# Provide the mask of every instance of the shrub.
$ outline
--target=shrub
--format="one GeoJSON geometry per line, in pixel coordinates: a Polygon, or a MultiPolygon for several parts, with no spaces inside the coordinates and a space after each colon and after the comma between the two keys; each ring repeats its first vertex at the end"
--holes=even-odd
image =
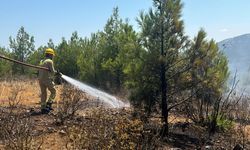
{"type": "Polygon", "coordinates": [[[65,84],[64,83],[63,90],[61,96],[61,102],[59,106],[58,111],[56,117],[57,115],[57,123],[62,124],[63,124],[66,119],[72,119],[75,115],[77,111],[81,109],[83,105],[85,100],[86,100],[83,92],[69,85],[65,84]]]}
{"type": "MultiPolygon", "coordinates": [[[[218,131],[222,131],[223,132],[227,131],[233,127],[234,123],[234,122],[220,115],[218,115],[216,119],[216,128],[218,131]]],[[[209,117],[209,122],[213,121],[212,120],[212,118],[210,115],[209,117]]]]}

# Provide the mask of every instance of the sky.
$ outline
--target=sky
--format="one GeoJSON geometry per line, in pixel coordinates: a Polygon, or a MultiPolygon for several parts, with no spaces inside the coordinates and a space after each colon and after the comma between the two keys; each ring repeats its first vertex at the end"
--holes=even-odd
{"type": "MultiPolygon", "coordinates": [[[[111,14],[114,7],[118,6],[119,8],[120,15],[123,19],[127,18],[129,19],[129,23],[133,25],[135,29],[139,31],[139,26],[135,20],[141,11],[147,12],[150,7],[152,7],[152,0],[0,0],[0,47],[9,47],[9,36],[15,37],[21,26],[24,26],[26,32],[34,37],[36,47],[46,44],[50,38],[57,44],[61,41],[62,37],[69,39],[74,30],[78,32],[79,36],[84,37],[89,37],[91,33],[102,30],[111,14]]],[[[207,33],[208,38],[212,38],[219,42],[219,41],[243,34],[250,33],[250,0],[183,0],[183,5],[182,18],[185,23],[185,30],[186,34],[193,38],[200,28],[204,28],[207,33]]]]}

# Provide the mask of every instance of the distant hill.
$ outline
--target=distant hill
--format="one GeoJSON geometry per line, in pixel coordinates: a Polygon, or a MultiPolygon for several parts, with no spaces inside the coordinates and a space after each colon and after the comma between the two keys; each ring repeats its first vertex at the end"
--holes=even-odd
{"type": "Polygon", "coordinates": [[[229,60],[229,67],[231,74],[231,78],[235,73],[237,69],[237,77],[239,81],[239,90],[245,88],[247,93],[250,94],[250,34],[246,34],[232,38],[226,39],[218,43],[218,45],[221,51],[224,51],[229,60]]]}

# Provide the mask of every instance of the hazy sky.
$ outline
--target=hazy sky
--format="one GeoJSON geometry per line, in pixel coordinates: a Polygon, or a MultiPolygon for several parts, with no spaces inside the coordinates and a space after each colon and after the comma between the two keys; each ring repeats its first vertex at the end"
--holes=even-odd
{"type": "MultiPolygon", "coordinates": [[[[123,18],[129,18],[130,24],[134,25],[135,29],[139,29],[135,19],[141,10],[147,11],[152,5],[152,0],[0,0],[0,46],[5,46],[6,48],[9,44],[9,36],[15,37],[19,28],[24,25],[26,32],[35,37],[35,45],[38,46],[46,44],[50,37],[56,44],[61,41],[62,36],[67,39],[71,36],[72,32],[77,31],[80,36],[89,36],[90,33],[102,30],[114,7],[118,5],[120,12],[120,16],[123,18]]],[[[192,38],[202,26],[207,32],[209,37],[218,41],[235,36],[247,33],[250,33],[250,0],[183,0],[184,5],[183,12],[183,18],[185,22],[185,32],[192,38]]]]}

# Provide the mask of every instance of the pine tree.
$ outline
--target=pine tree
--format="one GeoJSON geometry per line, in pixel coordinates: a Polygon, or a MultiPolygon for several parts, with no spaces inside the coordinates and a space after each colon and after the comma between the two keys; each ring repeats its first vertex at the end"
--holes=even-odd
{"type": "Polygon", "coordinates": [[[195,103],[193,103],[198,105],[194,107],[192,112],[197,112],[197,115],[193,116],[193,120],[202,123],[208,119],[208,107],[214,104],[226,89],[226,82],[228,78],[229,74],[228,69],[228,61],[224,54],[220,52],[218,47],[214,40],[206,41],[206,35],[205,30],[201,29],[196,36],[191,44],[191,48],[187,51],[189,56],[189,62],[192,66],[192,69],[190,71],[192,83],[200,83],[196,84],[192,87],[193,91],[198,91],[194,98],[195,103]],[[199,110],[194,110],[196,107],[199,110]],[[206,114],[206,116],[203,115],[206,114]]]}
{"type": "Polygon", "coordinates": [[[105,76],[102,74],[102,70],[101,65],[102,59],[100,56],[100,49],[98,48],[99,44],[98,45],[99,39],[99,33],[95,34],[91,34],[91,37],[89,38],[85,38],[85,39],[81,41],[82,49],[80,54],[77,60],[77,64],[79,68],[80,71],[79,74],[80,79],[92,85],[100,87],[102,82],[102,76],[105,76]]]}
{"type": "MultiPolygon", "coordinates": [[[[2,59],[0,59],[0,76],[2,77],[6,77],[12,73],[11,64],[10,62],[9,64],[9,62],[2,59]]],[[[8,49],[1,47],[0,48],[0,55],[7,56],[5,57],[10,57],[11,55],[11,54],[8,49]]]]}
{"type": "MultiPolygon", "coordinates": [[[[24,27],[21,27],[18,32],[15,40],[11,36],[9,39],[10,43],[10,47],[12,50],[14,58],[15,59],[23,62],[26,61],[30,54],[34,51],[35,47],[34,42],[34,37],[29,35],[26,31],[25,33],[24,27]]],[[[24,74],[25,72],[24,66],[15,64],[13,66],[13,72],[15,73],[19,73],[24,74]]]]}
{"type": "Polygon", "coordinates": [[[61,70],[59,71],[65,74],[73,77],[77,77],[79,73],[79,68],[77,64],[77,59],[80,54],[80,52],[82,48],[81,43],[82,39],[78,37],[78,33],[77,32],[73,32],[71,38],[68,42],[63,38],[61,42],[56,49],[55,65],[57,69],[61,70]]]}
{"type": "Polygon", "coordinates": [[[170,109],[169,102],[172,101],[171,93],[175,86],[173,85],[178,79],[180,73],[180,69],[176,62],[180,59],[182,50],[184,49],[186,44],[187,38],[184,34],[184,25],[181,19],[181,13],[182,5],[180,0],[169,0],[165,1],[159,0],[154,0],[154,9],[150,9],[147,14],[141,13],[140,17],[138,20],[140,26],[142,30],[141,34],[141,38],[145,52],[145,59],[141,68],[140,73],[141,78],[138,82],[142,83],[134,93],[137,95],[132,98],[142,98],[146,102],[149,113],[153,105],[160,99],[163,120],[164,124],[163,131],[163,135],[168,134],[168,113],[170,109]]]}

